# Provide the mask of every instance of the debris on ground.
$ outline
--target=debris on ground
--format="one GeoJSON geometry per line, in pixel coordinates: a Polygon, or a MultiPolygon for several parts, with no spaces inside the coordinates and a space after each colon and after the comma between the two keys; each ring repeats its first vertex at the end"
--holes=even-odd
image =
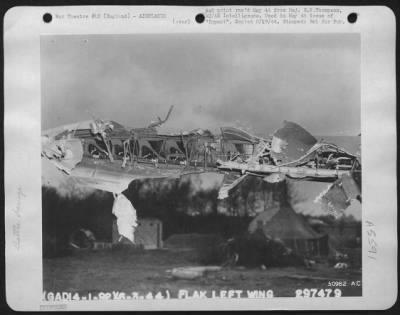
{"type": "Polygon", "coordinates": [[[311,260],[306,258],[305,257],[304,262],[306,269],[313,270],[315,270],[316,261],[315,260],[311,260]]]}
{"type": "Polygon", "coordinates": [[[194,267],[181,267],[175,268],[171,270],[167,270],[167,272],[171,273],[172,277],[182,279],[192,280],[203,276],[208,272],[212,272],[219,271],[223,268],[219,266],[196,266],[194,267]]]}
{"type": "Polygon", "coordinates": [[[334,268],[337,269],[348,269],[348,267],[349,267],[347,263],[343,262],[339,262],[335,264],[334,268]]]}
{"type": "Polygon", "coordinates": [[[93,232],[88,229],[84,228],[79,228],[81,229],[75,230],[70,234],[69,239],[69,247],[75,249],[86,249],[93,248],[93,245],[96,240],[96,238],[93,232]]]}

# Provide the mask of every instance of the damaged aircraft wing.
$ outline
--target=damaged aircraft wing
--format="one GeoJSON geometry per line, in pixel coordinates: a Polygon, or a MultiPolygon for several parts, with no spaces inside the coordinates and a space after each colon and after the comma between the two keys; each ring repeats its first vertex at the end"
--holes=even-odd
{"type": "Polygon", "coordinates": [[[264,176],[264,180],[272,183],[281,181],[287,178],[298,180],[305,180],[332,183],[317,199],[326,209],[335,212],[342,212],[350,205],[351,201],[355,199],[361,202],[361,164],[358,157],[340,148],[336,145],[318,140],[302,127],[292,122],[285,121],[283,127],[275,131],[269,144],[260,139],[251,157],[245,161],[227,161],[217,160],[217,167],[224,172],[233,172],[242,176],[235,180],[235,186],[229,183],[223,186],[219,195],[220,200],[229,196],[229,190],[238,185],[244,176],[264,176]]]}
{"type": "Polygon", "coordinates": [[[179,166],[160,164],[158,158],[162,158],[152,147],[149,140],[145,146],[139,141],[139,137],[158,137],[156,128],[166,122],[172,112],[172,106],[164,120],[160,119],[147,127],[134,129],[128,128],[114,121],[94,119],[67,125],[48,130],[42,132],[41,145],[42,143],[41,153],[44,163],[48,163],[56,168],[73,180],[76,184],[113,193],[114,199],[113,213],[117,216],[117,222],[119,234],[134,243],[134,230],[136,222],[136,212],[132,204],[123,194],[134,180],[153,178],[178,178],[186,174],[196,172],[179,166]]]}
{"type": "MultiPolygon", "coordinates": [[[[42,156],[51,163],[58,169],[70,177],[74,179],[77,184],[113,193],[120,193],[128,188],[129,184],[134,180],[138,179],[151,178],[179,177],[183,171],[176,169],[172,169],[155,167],[154,164],[148,165],[144,164],[122,167],[123,161],[110,159],[107,154],[112,154],[111,149],[105,145],[98,145],[99,147],[93,147],[104,155],[104,159],[99,158],[95,159],[85,157],[85,139],[72,137],[59,137],[60,133],[50,139],[45,133],[42,136],[42,156]]],[[[89,132],[81,129],[75,132],[82,134],[89,132]]]]}
{"type": "MultiPolygon", "coordinates": [[[[138,139],[141,135],[137,130],[128,128],[114,121],[94,119],[66,125],[48,130],[42,132],[42,156],[52,163],[56,168],[73,178],[79,184],[114,193],[120,193],[126,189],[133,180],[148,178],[163,178],[170,177],[177,178],[187,173],[195,173],[181,168],[161,165],[153,158],[149,158],[146,163],[136,163],[134,155],[138,153],[138,139]]],[[[171,106],[165,119],[161,119],[140,130],[154,133],[155,129],[167,121],[174,106],[171,106]]],[[[151,150],[148,154],[155,154],[151,150]]]]}

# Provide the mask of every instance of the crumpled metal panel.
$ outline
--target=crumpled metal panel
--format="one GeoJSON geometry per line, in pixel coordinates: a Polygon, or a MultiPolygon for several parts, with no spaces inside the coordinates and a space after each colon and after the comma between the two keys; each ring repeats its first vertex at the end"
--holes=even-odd
{"type": "Polygon", "coordinates": [[[300,126],[292,122],[284,121],[284,125],[281,129],[276,130],[273,136],[271,146],[271,154],[274,160],[277,165],[283,164],[294,161],[298,159],[304,155],[307,151],[317,143],[317,139],[310,134],[310,133],[300,126]]]}
{"type": "Polygon", "coordinates": [[[222,200],[228,198],[229,196],[230,191],[242,182],[248,175],[246,174],[239,177],[231,175],[232,174],[225,174],[223,182],[223,184],[220,188],[218,194],[218,199],[222,200]]]}
{"type": "Polygon", "coordinates": [[[81,140],[77,139],[72,139],[54,140],[43,137],[42,140],[42,154],[47,158],[59,169],[70,175],[71,170],[75,168],[77,164],[81,162],[83,157],[83,149],[81,140]]]}
{"type": "Polygon", "coordinates": [[[324,210],[330,212],[336,216],[340,216],[344,211],[345,209],[349,207],[351,203],[343,188],[339,183],[335,182],[315,200],[319,202],[324,210]]]}
{"type": "Polygon", "coordinates": [[[359,184],[353,174],[353,176],[345,174],[344,176],[343,174],[339,180],[341,184],[343,189],[348,197],[348,198],[353,199],[357,199],[361,194],[361,188],[359,184]]]}
{"type": "Polygon", "coordinates": [[[134,244],[134,233],[137,226],[137,218],[136,211],[131,202],[122,194],[118,194],[115,198],[113,206],[112,213],[117,217],[117,221],[118,233],[128,239],[134,244]]]}
{"type": "Polygon", "coordinates": [[[335,182],[330,186],[316,198],[315,202],[319,202],[325,210],[332,212],[336,216],[341,215],[350,205],[352,200],[356,199],[361,202],[361,188],[356,180],[350,175],[343,175],[335,182]]]}

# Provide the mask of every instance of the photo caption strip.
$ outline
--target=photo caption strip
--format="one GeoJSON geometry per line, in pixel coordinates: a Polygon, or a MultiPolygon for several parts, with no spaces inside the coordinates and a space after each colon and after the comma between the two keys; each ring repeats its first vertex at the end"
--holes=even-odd
{"type": "Polygon", "coordinates": [[[192,17],[179,18],[174,15],[168,15],[164,13],[157,12],[153,13],[140,13],[140,11],[133,10],[129,12],[118,13],[104,12],[99,12],[95,11],[89,14],[77,14],[69,13],[63,14],[55,13],[54,16],[50,13],[44,13],[43,18],[45,23],[64,21],[94,20],[97,21],[127,21],[131,20],[147,22],[164,22],[180,25],[198,24],[213,25],[223,25],[228,26],[233,24],[240,25],[299,25],[303,24],[320,25],[342,25],[348,23],[355,23],[357,19],[357,13],[348,13],[340,8],[318,7],[212,7],[201,9],[201,12],[192,17]]]}

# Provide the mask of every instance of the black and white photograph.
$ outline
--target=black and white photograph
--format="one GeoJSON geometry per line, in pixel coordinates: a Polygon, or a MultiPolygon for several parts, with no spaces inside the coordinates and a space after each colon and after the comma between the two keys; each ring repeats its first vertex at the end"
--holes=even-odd
{"type": "Polygon", "coordinates": [[[5,190],[7,301],[14,310],[82,310],[355,309],[391,307],[395,296],[397,243],[395,82],[394,63],[394,20],[388,9],[349,7],[134,7],[15,8],[5,16],[5,190]]]}
{"type": "Polygon", "coordinates": [[[314,295],[325,296],[358,296],[362,294],[361,232],[361,173],[362,169],[360,121],[360,39],[358,34],[229,34],[147,35],[61,35],[41,37],[42,133],[43,288],[46,299],[54,299],[57,293],[69,292],[74,296],[98,298],[113,291],[132,298],[189,298],[195,296],[235,298],[286,297],[314,295]]]}

